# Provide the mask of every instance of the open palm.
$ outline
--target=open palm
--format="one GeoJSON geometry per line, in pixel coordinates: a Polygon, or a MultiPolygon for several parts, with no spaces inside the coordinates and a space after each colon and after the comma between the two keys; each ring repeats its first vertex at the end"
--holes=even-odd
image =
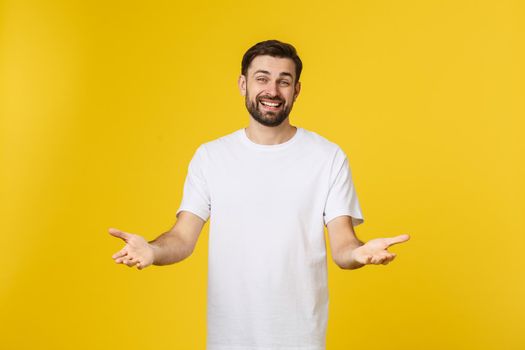
{"type": "Polygon", "coordinates": [[[404,234],[390,238],[379,238],[370,240],[363,245],[356,248],[352,251],[352,258],[359,263],[364,264],[387,264],[395,258],[396,254],[387,251],[387,248],[394,244],[402,243],[408,240],[411,236],[404,234]]]}
{"type": "Polygon", "coordinates": [[[125,232],[114,228],[110,228],[109,233],[114,236],[122,239],[127,244],[121,250],[112,256],[116,263],[121,263],[131,267],[136,265],[139,270],[151,265],[154,261],[154,254],[153,247],[142,237],[138,235],[125,232]]]}

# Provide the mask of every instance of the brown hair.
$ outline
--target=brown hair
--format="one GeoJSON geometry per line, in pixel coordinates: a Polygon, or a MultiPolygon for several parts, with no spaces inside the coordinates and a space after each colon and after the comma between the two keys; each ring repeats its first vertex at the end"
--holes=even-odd
{"type": "Polygon", "coordinates": [[[295,64],[296,78],[296,82],[298,82],[302,71],[302,62],[297,53],[295,48],[291,45],[277,40],[266,40],[268,41],[263,41],[256,44],[247,50],[243,57],[241,65],[241,74],[246,76],[248,68],[252,61],[256,56],[267,55],[274,57],[285,58],[289,58],[293,60],[295,64]]]}

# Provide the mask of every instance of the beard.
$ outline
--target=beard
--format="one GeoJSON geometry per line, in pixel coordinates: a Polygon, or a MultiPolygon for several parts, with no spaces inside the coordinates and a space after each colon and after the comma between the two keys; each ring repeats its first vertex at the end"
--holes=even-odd
{"type": "Polygon", "coordinates": [[[280,99],[275,99],[276,102],[283,102],[282,108],[278,111],[266,111],[262,110],[260,104],[259,100],[263,98],[266,99],[273,99],[267,96],[262,96],[252,101],[247,93],[245,97],[245,103],[246,107],[250,114],[256,121],[265,126],[274,127],[278,126],[288,117],[290,112],[292,108],[293,102],[290,106],[284,103],[286,102],[280,99]]]}

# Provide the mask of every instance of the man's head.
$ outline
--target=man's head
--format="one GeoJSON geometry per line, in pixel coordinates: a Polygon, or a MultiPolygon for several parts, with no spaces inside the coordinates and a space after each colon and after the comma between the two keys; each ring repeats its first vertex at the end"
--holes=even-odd
{"type": "Polygon", "coordinates": [[[249,49],[243,56],[241,68],[241,75],[238,82],[241,93],[245,98],[245,104],[249,112],[254,119],[265,126],[278,126],[287,118],[300,91],[300,84],[299,80],[302,69],[302,63],[293,46],[276,40],[269,40],[258,43],[249,49]]]}

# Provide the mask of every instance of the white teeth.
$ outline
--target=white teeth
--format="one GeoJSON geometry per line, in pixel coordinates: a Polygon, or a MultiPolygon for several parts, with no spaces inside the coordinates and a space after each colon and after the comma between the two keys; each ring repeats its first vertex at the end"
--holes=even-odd
{"type": "Polygon", "coordinates": [[[275,103],[265,102],[261,101],[262,104],[267,106],[276,107],[280,105],[280,103],[275,103]]]}

